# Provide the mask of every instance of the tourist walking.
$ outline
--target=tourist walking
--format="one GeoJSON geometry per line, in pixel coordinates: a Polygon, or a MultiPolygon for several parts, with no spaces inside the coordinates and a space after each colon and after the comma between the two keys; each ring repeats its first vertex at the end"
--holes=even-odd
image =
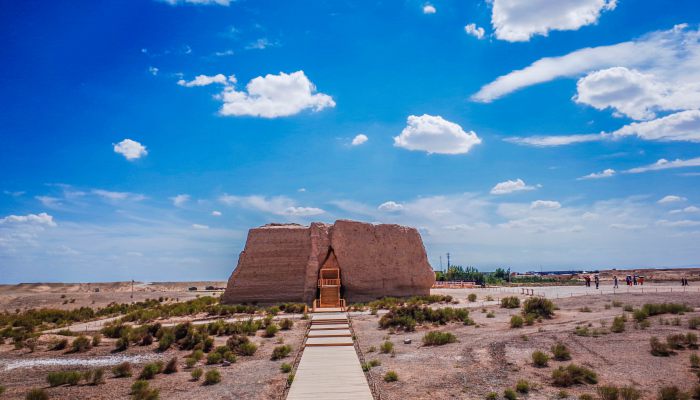
{"type": "Polygon", "coordinates": [[[600,280],[598,275],[596,274],[594,277],[594,278],[596,289],[600,288],[599,287],[600,280]]]}
{"type": "Polygon", "coordinates": [[[618,288],[618,279],[616,275],[613,276],[614,288],[618,288]]]}
{"type": "Polygon", "coordinates": [[[637,275],[634,275],[633,278],[633,285],[635,285],[636,287],[637,283],[637,275]]]}

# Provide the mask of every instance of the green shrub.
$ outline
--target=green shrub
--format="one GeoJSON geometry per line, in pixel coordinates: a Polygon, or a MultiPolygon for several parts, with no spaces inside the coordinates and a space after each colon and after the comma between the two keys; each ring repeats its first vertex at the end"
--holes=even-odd
{"type": "Polygon", "coordinates": [[[286,357],[291,353],[292,349],[293,348],[289,345],[283,345],[279,346],[276,346],[273,350],[271,357],[271,360],[278,360],[286,357]]]}
{"type": "Polygon", "coordinates": [[[103,384],[105,383],[104,372],[104,368],[96,368],[92,373],[92,375],[89,383],[92,385],[98,385],[103,384]]]}
{"type": "Polygon", "coordinates": [[[515,391],[514,390],[509,388],[504,390],[503,397],[508,400],[515,400],[517,399],[517,395],[515,391]]]}
{"type": "Polygon", "coordinates": [[[509,296],[501,299],[501,305],[500,303],[501,308],[508,308],[510,309],[515,308],[519,308],[520,306],[520,301],[518,297],[516,296],[509,296]]]}
{"type": "Polygon", "coordinates": [[[685,337],[685,344],[690,348],[697,348],[697,344],[698,338],[696,334],[691,332],[688,332],[685,337]]]}
{"type": "Polygon", "coordinates": [[[380,329],[394,328],[395,329],[402,329],[406,331],[413,331],[417,325],[428,323],[439,325],[443,325],[452,322],[463,322],[467,318],[469,314],[467,310],[448,307],[435,309],[419,304],[409,304],[407,305],[394,307],[379,319],[379,325],[380,329]]]}
{"type": "Polygon", "coordinates": [[[674,386],[670,386],[668,387],[664,387],[660,388],[657,397],[658,400],[687,400],[689,396],[685,393],[681,391],[678,387],[674,386]]]}
{"type": "Polygon", "coordinates": [[[472,293],[468,295],[467,298],[469,302],[475,302],[477,298],[477,295],[473,293],[472,293]]]}
{"type": "Polygon", "coordinates": [[[102,335],[99,333],[97,333],[92,336],[92,346],[95,347],[99,346],[101,342],[102,339],[102,335]]]}
{"type": "Polygon", "coordinates": [[[114,376],[114,377],[118,378],[131,377],[132,375],[132,368],[130,363],[125,361],[119,364],[112,368],[112,372],[114,376]]]}
{"type": "Polygon", "coordinates": [[[497,400],[498,398],[498,394],[495,392],[491,392],[487,394],[485,398],[487,400],[497,400]]]}
{"type": "Polygon", "coordinates": [[[195,368],[195,369],[191,371],[191,376],[194,381],[196,381],[200,379],[203,374],[203,370],[200,368],[195,368]]]}
{"type": "Polygon", "coordinates": [[[213,385],[219,383],[221,380],[221,376],[220,372],[216,369],[212,369],[208,371],[207,371],[205,375],[204,385],[213,385]]]}
{"type": "Polygon", "coordinates": [[[628,312],[633,312],[633,310],[634,310],[632,305],[627,304],[623,306],[623,311],[628,312]]]}
{"type": "Polygon", "coordinates": [[[254,355],[257,349],[257,347],[254,343],[250,342],[246,343],[244,343],[240,345],[237,349],[237,353],[244,356],[250,356],[254,355]]]}
{"type": "Polygon", "coordinates": [[[185,360],[185,367],[188,369],[193,368],[196,364],[197,362],[198,361],[191,357],[187,357],[185,360]]]}
{"type": "Polygon", "coordinates": [[[517,381],[516,386],[515,388],[517,392],[522,393],[528,393],[530,389],[530,385],[528,381],[523,379],[521,379],[517,381]]]}
{"type": "Polygon", "coordinates": [[[655,356],[660,356],[664,357],[669,356],[672,352],[667,344],[662,342],[656,337],[651,337],[650,340],[651,354],[655,356]]]}
{"type": "Polygon", "coordinates": [[[45,390],[38,388],[34,388],[29,391],[25,396],[25,400],[47,400],[50,398],[49,397],[45,390]]]}
{"type": "Polygon", "coordinates": [[[682,314],[686,312],[693,311],[693,307],[689,307],[684,304],[670,303],[663,303],[655,304],[647,303],[642,306],[642,310],[649,316],[652,316],[664,314],[682,314]]]}
{"type": "Polygon", "coordinates": [[[534,324],[537,318],[535,315],[531,314],[528,314],[524,316],[524,320],[526,325],[530,326],[534,324]]]}
{"type": "Polygon", "coordinates": [[[670,334],[672,335],[668,335],[666,341],[668,346],[672,349],[683,349],[686,342],[686,336],[682,334],[670,334]]]}
{"type": "Polygon", "coordinates": [[[167,350],[172,346],[176,339],[175,335],[174,334],[171,330],[166,330],[159,339],[158,346],[158,351],[163,352],[167,350]]]}
{"type": "Polygon", "coordinates": [[[641,309],[634,310],[633,317],[637,322],[641,322],[645,320],[649,315],[645,310],[641,309]]]}
{"type": "Polygon", "coordinates": [[[71,352],[76,353],[82,353],[87,351],[91,349],[91,340],[85,336],[81,335],[73,340],[71,347],[71,352]]]}
{"type": "Polygon", "coordinates": [[[510,320],[510,327],[513,328],[521,328],[523,325],[524,321],[522,317],[517,315],[513,315],[510,320]]]}
{"type": "Polygon", "coordinates": [[[391,370],[387,372],[386,373],[383,378],[385,382],[394,382],[399,380],[398,375],[395,371],[391,370]]]}
{"type": "Polygon", "coordinates": [[[637,400],[641,398],[641,395],[640,391],[630,386],[626,386],[619,389],[619,392],[621,400],[637,400]]]}
{"type": "Polygon", "coordinates": [[[565,367],[559,367],[551,373],[554,386],[567,387],[576,384],[581,384],[586,383],[593,384],[597,383],[597,374],[591,370],[587,368],[573,364],[570,364],[565,367]]]}
{"type": "Polygon", "coordinates": [[[618,400],[619,396],[619,391],[617,387],[613,386],[601,386],[597,388],[597,392],[601,400],[618,400]]]}
{"type": "Polygon", "coordinates": [[[159,397],[159,389],[150,389],[148,382],[143,380],[137,380],[131,387],[131,392],[133,400],[157,400],[159,397]]]}
{"type": "Polygon", "coordinates": [[[568,349],[563,343],[557,343],[551,347],[551,351],[553,354],[553,358],[558,361],[566,361],[571,359],[570,351],[568,349]]]}
{"type": "Polygon", "coordinates": [[[700,317],[692,317],[688,319],[688,325],[689,329],[697,329],[700,324],[700,317]]]}
{"type": "Polygon", "coordinates": [[[294,324],[293,320],[292,320],[288,318],[284,318],[286,319],[282,319],[279,324],[281,330],[288,330],[292,328],[294,324]]]}
{"type": "Polygon", "coordinates": [[[493,311],[489,311],[486,315],[486,318],[495,318],[495,313],[493,311]]]}
{"type": "Polygon", "coordinates": [[[610,330],[615,333],[620,333],[624,331],[625,329],[625,321],[624,317],[620,316],[616,316],[618,317],[614,317],[610,330]]]}
{"type": "Polygon", "coordinates": [[[294,373],[290,373],[287,377],[287,384],[288,386],[291,385],[294,379],[295,375],[294,373]]]}
{"type": "Polygon", "coordinates": [[[265,329],[265,336],[268,337],[274,337],[275,335],[279,330],[278,326],[274,324],[269,324],[265,329]]]}
{"type": "Polygon", "coordinates": [[[67,348],[68,344],[68,339],[64,338],[54,342],[49,346],[49,350],[55,350],[53,351],[63,350],[67,348]]]}
{"type": "Polygon", "coordinates": [[[287,373],[291,372],[293,366],[287,363],[282,363],[280,367],[280,368],[283,373],[287,373]]]}
{"type": "Polygon", "coordinates": [[[447,332],[432,331],[425,334],[422,340],[426,346],[436,346],[443,345],[456,342],[456,338],[454,334],[447,332]]]}
{"type": "Polygon", "coordinates": [[[371,367],[376,367],[381,365],[381,361],[377,359],[373,359],[369,361],[370,368],[371,367]]]}
{"type": "Polygon", "coordinates": [[[54,371],[48,373],[47,377],[47,381],[50,387],[54,387],[64,385],[69,385],[73,386],[78,384],[82,378],[82,374],[77,371],[54,371]]]}
{"type": "Polygon", "coordinates": [[[154,378],[157,374],[162,372],[163,366],[162,368],[162,363],[156,362],[152,362],[154,363],[149,363],[144,366],[138,378],[140,380],[149,380],[154,378]]]}
{"type": "Polygon", "coordinates": [[[127,338],[125,337],[120,337],[115,343],[115,347],[114,351],[117,352],[125,351],[128,347],[129,346],[129,342],[127,338]]]}
{"type": "Polygon", "coordinates": [[[165,366],[163,373],[168,374],[176,373],[178,371],[177,362],[177,357],[172,357],[165,366]]]}
{"type": "Polygon", "coordinates": [[[522,311],[523,315],[533,314],[543,318],[551,318],[554,314],[555,307],[553,302],[547,299],[539,297],[530,297],[524,302],[522,311]]]}
{"type": "Polygon", "coordinates": [[[380,349],[381,353],[385,353],[386,354],[390,353],[393,349],[394,346],[393,343],[387,340],[380,345],[380,349]]]}
{"type": "Polygon", "coordinates": [[[209,365],[218,364],[222,362],[223,360],[223,356],[221,353],[217,352],[210,352],[207,356],[207,362],[205,362],[209,365]]]}
{"type": "Polygon", "coordinates": [[[547,354],[541,351],[534,351],[531,356],[533,361],[533,365],[537,367],[544,367],[548,365],[549,357],[547,354]]]}

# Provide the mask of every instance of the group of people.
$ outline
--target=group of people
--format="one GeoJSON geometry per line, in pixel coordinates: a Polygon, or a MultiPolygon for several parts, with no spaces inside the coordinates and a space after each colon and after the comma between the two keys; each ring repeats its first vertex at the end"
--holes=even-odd
{"type": "Polygon", "coordinates": [[[689,285],[688,280],[688,279],[684,277],[682,278],[681,279],[682,286],[687,286],[689,285]]]}
{"type": "MultiPolygon", "coordinates": [[[[594,280],[596,289],[600,288],[599,287],[600,281],[599,275],[597,274],[595,274],[593,280],[594,280]]],[[[590,275],[585,275],[587,276],[584,276],[586,287],[591,287],[591,279],[590,275]]]]}
{"type": "MultiPolygon", "coordinates": [[[[636,275],[626,275],[625,280],[627,286],[640,285],[644,285],[644,277],[636,275]]],[[[595,282],[595,289],[599,289],[600,279],[598,274],[595,274],[592,280],[590,275],[585,275],[584,279],[586,287],[591,287],[591,281],[595,282]]],[[[613,284],[614,288],[619,288],[618,278],[615,274],[613,277],[613,284]]],[[[684,281],[684,286],[687,285],[687,278],[684,281]]]]}

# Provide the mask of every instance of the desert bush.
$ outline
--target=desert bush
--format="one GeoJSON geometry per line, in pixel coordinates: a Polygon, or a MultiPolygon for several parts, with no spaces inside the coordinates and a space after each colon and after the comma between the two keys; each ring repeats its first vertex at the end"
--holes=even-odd
{"type": "Polygon", "coordinates": [[[674,350],[679,349],[683,349],[685,344],[686,344],[686,336],[682,334],[672,334],[667,336],[666,340],[667,344],[670,348],[674,350]]]}
{"type": "Polygon", "coordinates": [[[98,385],[103,384],[105,383],[104,372],[104,368],[97,368],[92,372],[92,376],[90,380],[90,384],[93,385],[98,385]]]}
{"type": "Polygon", "coordinates": [[[163,368],[162,363],[156,362],[152,362],[154,363],[149,363],[144,366],[138,378],[140,380],[149,380],[154,378],[157,374],[162,372],[163,368]]]}
{"type": "Polygon", "coordinates": [[[467,298],[469,302],[475,302],[477,298],[477,295],[473,293],[472,293],[468,295],[467,298]]]}
{"type": "Polygon", "coordinates": [[[133,400],[157,400],[159,397],[159,389],[150,389],[148,382],[143,380],[137,380],[131,387],[131,392],[133,400]]]}
{"type": "Polygon", "coordinates": [[[548,365],[549,357],[547,354],[541,351],[534,351],[531,356],[533,361],[533,365],[537,367],[544,367],[548,365]]]}
{"type": "Polygon", "coordinates": [[[593,311],[587,306],[583,306],[585,307],[579,308],[579,312],[591,313],[593,311]]]}
{"type": "Polygon", "coordinates": [[[105,337],[116,339],[127,336],[131,329],[130,325],[126,325],[119,321],[115,322],[109,323],[103,328],[102,328],[101,332],[105,337]]]}
{"type": "Polygon", "coordinates": [[[115,378],[131,377],[132,375],[132,368],[130,363],[125,361],[119,364],[112,368],[112,372],[115,378]]]}
{"type": "Polygon", "coordinates": [[[285,318],[280,321],[279,325],[282,330],[288,330],[292,328],[294,324],[293,320],[292,320],[288,318],[285,318]]]}
{"type": "Polygon", "coordinates": [[[435,309],[419,304],[409,304],[407,305],[394,307],[379,319],[379,325],[380,329],[385,329],[389,328],[402,329],[406,331],[413,331],[418,324],[429,323],[443,325],[450,322],[463,321],[468,318],[469,314],[467,310],[448,307],[435,309]]]}
{"type": "Polygon", "coordinates": [[[394,382],[399,380],[398,375],[395,371],[391,370],[389,371],[387,371],[383,378],[385,382],[394,382]]]}
{"type": "Polygon", "coordinates": [[[372,367],[376,367],[381,365],[381,361],[377,359],[373,359],[369,361],[369,365],[372,367]]]}
{"type": "Polygon", "coordinates": [[[688,319],[688,325],[689,329],[697,329],[700,324],[700,317],[692,317],[688,319]]]}
{"type": "Polygon", "coordinates": [[[601,400],[618,400],[619,396],[619,391],[617,387],[613,386],[601,386],[597,388],[597,392],[601,400]]]}
{"type": "Polygon", "coordinates": [[[456,342],[456,338],[454,334],[447,332],[432,331],[425,334],[422,340],[426,346],[438,346],[456,342]]]}
{"type": "Polygon", "coordinates": [[[628,312],[633,312],[634,309],[632,305],[627,304],[623,306],[623,311],[628,312]]]}
{"type": "Polygon", "coordinates": [[[690,348],[698,348],[697,344],[698,338],[696,334],[691,332],[688,332],[685,336],[685,344],[690,348]]]}
{"type": "MultiPolygon", "coordinates": [[[[594,400],[593,396],[589,394],[581,394],[578,398],[578,400],[594,400]]],[[[567,397],[569,396],[564,396],[567,397]]],[[[562,398],[561,396],[560,398],[562,398]]]]}
{"type": "Polygon", "coordinates": [[[268,337],[274,337],[275,335],[279,330],[278,326],[274,324],[269,324],[265,329],[265,336],[268,337]]]}
{"type": "Polygon", "coordinates": [[[128,347],[129,346],[129,342],[127,338],[125,337],[120,337],[115,343],[115,347],[114,351],[117,352],[125,351],[128,347]]]}
{"type": "Polygon", "coordinates": [[[381,353],[386,353],[384,354],[390,353],[393,349],[394,346],[393,343],[387,340],[380,345],[380,349],[381,353]]]}
{"type": "Polygon", "coordinates": [[[616,316],[618,317],[614,317],[610,330],[615,333],[620,333],[624,331],[625,329],[625,322],[624,317],[620,316],[616,316]]]}
{"type": "Polygon", "coordinates": [[[622,302],[618,301],[612,301],[612,306],[615,307],[621,307],[623,306],[622,302]]]}
{"type": "Polygon", "coordinates": [[[547,299],[538,297],[530,297],[524,302],[522,311],[523,315],[533,314],[543,318],[551,318],[554,314],[555,307],[553,302],[547,299]]]}
{"type": "Polygon", "coordinates": [[[74,339],[71,345],[71,352],[76,353],[82,353],[87,351],[91,349],[92,345],[91,344],[91,340],[85,336],[81,335],[74,339]]]}
{"type": "Polygon", "coordinates": [[[651,354],[655,356],[669,356],[672,352],[667,344],[662,342],[656,337],[651,337],[650,340],[651,354]]]}
{"type": "Polygon", "coordinates": [[[657,397],[658,400],[687,400],[689,396],[685,393],[681,391],[678,387],[674,386],[664,387],[660,388],[657,397]]]}
{"type": "Polygon", "coordinates": [[[493,311],[489,311],[486,315],[486,318],[495,318],[495,313],[493,311]]]}
{"type": "Polygon", "coordinates": [[[633,317],[637,322],[641,322],[645,320],[649,315],[645,310],[641,309],[634,310],[633,317]]]}
{"type": "Polygon", "coordinates": [[[593,371],[587,368],[573,364],[570,364],[565,367],[559,367],[551,373],[554,386],[567,387],[576,384],[581,384],[586,383],[593,384],[597,383],[597,374],[593,371]]]}
{"type": "Polygon", "coordinates": [[[73,386],[78,384],[82,378],[82,374],[77,371],[54,371],[48,373],[47,377],[47,381],[50,387],[54,387],[64,385],[69,385],[73,386]]]}
{"type": "Polygon", "coordinates": [[[279,346],[276,346],[273,350],[271,357],[271,360],[278,360],[286,357],[291,353],[292,349],[293,348],[289,345],[283,345],[279,346]]]}
{"type": "Polygon", "coordinates": [[[534,324],[537,319],[538,318],[534,315],[532,314],[528,314],[524,316],[524,321],[526,325],[530,326],[534,324]]]}
{"type": "Polygon", "coordinates": [[[159,339],[158,344],[158,351],[163,352],[169,349],[173,345],[176,340],[175,334],[169,329],[163,331],[159,339]]]}
{"type": "Polygon", "coordinates": [[[652,316],[664,314],[682,314],[689,311],[693,311],[692,307],[689,307],[684,304],[670,303],[660,303],[656,304],[650,303],[642,305],[642,309],[648,316],[652,316]]]}
{"type": "Polygon", "coordinates": [[[521,328],[523,325],[524,321],[522,317],[518,315],[513,315],[510,320],[510,327],[513,328],[521,328]]]}
{"type": "Polygon", "coordinates": [[[503,397],[507,400],[515,400],[517,399],[517,395],[515,391],[512,389],[509,388],[504,390],[503,397]]]}
{"type": "Polygon", "coordinates": [[[92,335],[92,346],[95,347],[99,346],[101,342],[102,338],[102,335],[99,333],[92,335]]]}
{"type": "Polygon", "coordinates": [[[50,398],[44,389],[36,388],[35,388],[28,391],[25,397],[25,400],[47,400],[50,398]]]}
{"type": "Polygon", "coordinates": [[[528,381],[523,379],[521,379],[517,381],[515,388],[517,392],[522,393],[528,393],[530,389],[530,385],[528,381]]]}
{"type": "Polygon", "coordinates": [[[221,353],[217,352],[210,352],[207,356],[207,362],[205,362],[209,365],[218,364],[222,362],[223,360],[223,356],[221,353]]]}
{"type": "Polygon", "coordinates": [[[485,397],[486,400],[497,400],[498,398],[498,394],[495,392],[489,392],[485,397]]]}
{"type": "Polygon", "coordinates": [[[219,383],[221,380],[221,376],[220,372],[216,369],[212,369],[208,371],[207,371],[205,375],[204,385],[213,385],[219,383]]]}
{"type": "Polygon", "coordinates": [[[551,347],[551,351],[553,354],[553,358],[558,361],[566,361],[571,359],[571,357],[569,349],[562,343],[557,343],[551,347]]]}
{"type": "Polygon", "coordinates": [[[62,350],[66,349],[68,345],[68,339],[64,338],[54,342],[49,346],[49,350],[56,350],[54,351],[62,350]]]}
{"type": "Polygon", "coordinates": [[[168,374],[176,373],[178,371],[177,362],[177,357],[172,357],[165,366],[163,373],[168,374]]]}
{"type": "Polygon", "coordinates": [[[280,367],[280,369],[283,373],[287,373],[291,372],[293,366],[287,363],[282,363],[280,367]]]}
{"type": "Polygon", "coordinates": [[[195,369],[191,371],[191,376],[194,381],[196,381],[200,379],[203,374],[203,370],[200,368],[195,368],[195,369]]]}
{"type": "Polygon", "coordinates": [[[641,398],[641,392],[633,387],[629,386],[619,388],[619,393],[621,400],[637,400],[641,398]]]}
{"type": "Polygon", "coordinates": [[[509,296],[501,299],[501,305],[500,303],[501,308],[508,308],[510,309],[515,308],[519,308],[520,306],[520,299],[516,296],[509,296]]]}

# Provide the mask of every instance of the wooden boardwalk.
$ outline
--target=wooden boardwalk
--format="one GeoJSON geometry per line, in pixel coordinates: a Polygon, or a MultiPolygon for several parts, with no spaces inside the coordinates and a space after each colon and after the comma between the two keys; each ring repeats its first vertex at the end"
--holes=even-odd
{"type": "Polygon", "coordinates": [[[372,395],[353,344],[347,313],[313,313],[311,317],[311,327],[305,341],[304,349],[292,384],[288,393],[287,400],[312,400],[316,399],[333,400],[373,400],[372,395]]]}

